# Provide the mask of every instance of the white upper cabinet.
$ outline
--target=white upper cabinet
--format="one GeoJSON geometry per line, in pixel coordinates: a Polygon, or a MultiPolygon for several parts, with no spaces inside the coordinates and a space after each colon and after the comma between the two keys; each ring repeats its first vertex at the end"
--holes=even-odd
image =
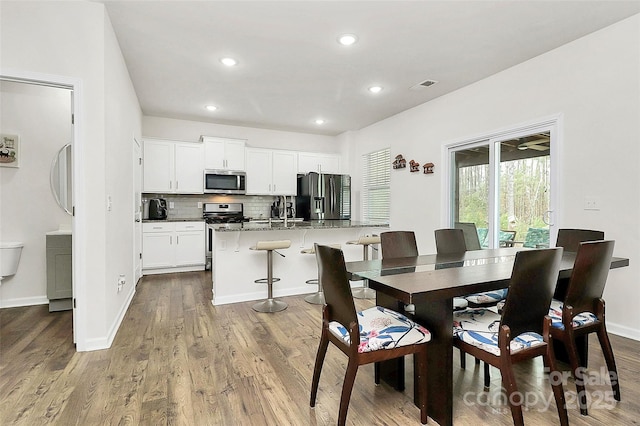
{"type": "Polygon", "coordinates": [[[340,156],[333,154],[305,152],[298,152],[298,173],[305,174],[311,172],[325,173],[340,174],[340,156]]]}
{"type": "Polygon", "coordinates": [[[199,143],[176,142],[170,141],[146,139],[144,143],[143,182],[143,192],[154,193],[203,193],[203,146],[199,143]]]}
{"type": "Polygon", "coordinates": [[[201,136],[201,140],[204,145],[204,151],[205,161],[204,168],[211,170],[224,170],[245,171],[245,150],[246,140],[214,137],[201,136]]]}
{"type": "Polygon", "coordinates": [[[247,195],[296,195],[297,173],[297,153],[289,151],[274,150],[255,148],[247,148],[246,153],[247,195]]]}

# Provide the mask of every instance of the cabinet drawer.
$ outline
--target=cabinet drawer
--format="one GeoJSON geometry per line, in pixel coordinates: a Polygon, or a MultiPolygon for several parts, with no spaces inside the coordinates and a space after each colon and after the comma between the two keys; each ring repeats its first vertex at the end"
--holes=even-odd
{"type": "Polygon", "coordinates": [[[206,228],[204,222],[178,222],[176,223],[175,224],[175,232],[194,231],[202,231],[206,228]]]}
{"type": "Polygon", "coordinates": [[[158,232],[172,232],[175,228],[174,223],[164,223],[155,222],[151,223],[143,223],[143,233],[158,232]]]}

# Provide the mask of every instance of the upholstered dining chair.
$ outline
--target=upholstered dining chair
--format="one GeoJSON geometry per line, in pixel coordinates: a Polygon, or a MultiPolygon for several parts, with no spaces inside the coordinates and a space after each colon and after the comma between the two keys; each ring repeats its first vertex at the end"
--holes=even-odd
{"type": "MultiPolygon", "coordinates": [[[[359,365],[388,360],[415,353],[418,376],[416,385],[421,388],[419,404],[421,424],[427,424],[427,396],[426,392],[427,358],[427,344],[432,338],[428,330],[399,313],[385,308],[376,306],[356,313],[347,274],[343,253],[341,249],[316,244],[315,248],[320,282],[323,286],[326,303],[323,308],[322,330],[314,368],[311,391],[310,406],[314,408],[316,399],[321,371],[329,341],[349,357],[342,389],[338,419],[338,425],[345,424],[351,394],[359,365]]],[[[379,374],[374,381],[379,384],[379,374]]]]}
{"type": "Polygon", "coordinates": [[[563,247],[565,252],[577,252],[580,242],[604,240],[605,236],[604,232],[595,230],[577,229],[570,229],[564,228],[558,230],[556,243],[556,247],[563,247]]]}
{"type": "Polygon", "coordinates": [[[585,389],[585,373],[580,361],[575,342],[575,338],[596,332],[602,350],[609,373],[614,399],[620,401],[620,391],[618,375],[613,351],[609,340],[605,322],[605,303],[602,297],[610,266],[615,241],[580,242],[564,302],[552,300],[549,314],[552,320],[551,334],[553,338],[563,342],[568,353],[572,371],[576,386],[580,411],[582,415],[588,415],[585,389]]]}
{"type": "MultiPolygon", "coordinates": [[[[562,255],[562,248],[554,248],[517,252],[509,285],[509,292],[501,315],[487,308],[472,308],[454,313],[454,345],[477,358],[500,369],[503,386],[507,394],[506,399],[510,407],[514,425],[524,425],[522,406],[525,402],[518,390],[513,369],[513,364],[539,356],[543,357],[545,367],[549,368],[550,372],[559,377],[551,337],[552,321],[548,314],[562,255]]],[[[561,425],[568,425],[568,419],[565,403],[563,386],[560,380],[550,380],[561,425]]]]}

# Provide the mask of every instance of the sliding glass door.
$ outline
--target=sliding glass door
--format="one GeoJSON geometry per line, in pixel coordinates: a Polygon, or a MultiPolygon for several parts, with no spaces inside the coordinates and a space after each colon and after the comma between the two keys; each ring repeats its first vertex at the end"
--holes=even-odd
{"type": "Polygon", "coordinates": [[[449,146],[449,225],[453,227],[458,222],[475,223],[479,240],[482,248],[493,248],[509,246],[549,247],[553,224],[553,158],[556,125],[546,124],[489,136],[485,139],[479,139],[449,146]]]}

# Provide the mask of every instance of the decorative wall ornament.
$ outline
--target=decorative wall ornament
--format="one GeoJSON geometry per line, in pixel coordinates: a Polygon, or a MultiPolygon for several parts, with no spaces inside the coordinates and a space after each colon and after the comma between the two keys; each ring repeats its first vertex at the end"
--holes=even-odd
{"type": "Polygon", "coordinates": [[[1,134],[0,137],[0,166],[7,167],[12,167],[16,168],[19,167],[20,158],[19,141],[19,135],[1,134]]]}
{"type": "Polygon", "coordinates": [[[399,169],[406,168],[406,161],[403,157],[402,154],[398,154],[392,164],[393,165],[393,169],[399,169]]]}
{"type": "Polygon", "coordinates": [[[425,174],[431,174],[435,173],[433,171],[434,164],[430,162],[429,163],[425,163],[423,166],[424,171],[422,172],[425,174]]]}
{"type": "Polygon", "coordinates": [[[413,160],[412,159],[409,163],[410,167],[410,172],[418,172],[419,170],[420,164],[418,163],[413,160]]]}

